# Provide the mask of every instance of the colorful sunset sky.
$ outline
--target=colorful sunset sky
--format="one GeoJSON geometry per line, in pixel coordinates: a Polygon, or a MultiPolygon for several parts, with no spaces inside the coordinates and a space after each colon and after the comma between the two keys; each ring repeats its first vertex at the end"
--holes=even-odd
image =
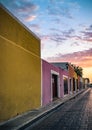
{"type": "Polygon", "coordinates": [[[3,5],[14,15],[32,31],[41,39],[41,58],[42,58],[49,62],[56,62],[54,61],[61,62],[70,62],[74,64],[83,68],[83,77],[91,78],[90,79],[91,83],[92,81],[92,0],[0,0],[3,5]]]}

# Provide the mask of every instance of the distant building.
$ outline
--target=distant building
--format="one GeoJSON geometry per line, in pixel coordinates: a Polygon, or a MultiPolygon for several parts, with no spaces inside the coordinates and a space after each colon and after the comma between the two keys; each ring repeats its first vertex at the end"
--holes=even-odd
{"type": "Polygon", "coordinates": [[[84,82],[84,88],[90,87],[89,86],[90,81],[89,78],[83,78],[84,82]]]}
{"type": "Polygon", "coordinates": [[[67,71],[68,71],[68,67],[69,63],[67,62],[52,62],[54,63],[50,63],[58,67],[67,71]]]}
{"type": "Polygon", "coordinates": [[[61,68],[62,69],[68,71],[69,76],[68,74],[69,78],[69,86],[68,84],[69,88],[69,93],[71,93],[71,94],[76,92],[78,89],[78,78],[76,72],[75,73],[74,69],[70,63],[66,62],[54,62],[56,63],[51,63],[54,65],[61,68]]]}

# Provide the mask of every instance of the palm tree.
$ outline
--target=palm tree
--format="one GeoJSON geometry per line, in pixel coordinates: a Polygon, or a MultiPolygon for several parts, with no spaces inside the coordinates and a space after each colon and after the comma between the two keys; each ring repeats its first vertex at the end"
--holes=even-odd
{"type": "Polygon", "coordinates": [[[74,70],[77,74],[78,76],[82,77],[83,75],[83,69],[82,68],[78,66],[72,65],[74,69],[74,70]]]}

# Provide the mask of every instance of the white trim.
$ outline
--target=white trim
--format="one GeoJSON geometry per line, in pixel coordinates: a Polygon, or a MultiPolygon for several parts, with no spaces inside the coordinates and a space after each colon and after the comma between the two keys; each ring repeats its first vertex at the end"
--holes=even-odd
{"type": "Polygon", "coordinates": [[[51,75],[51,102],[53,99],[52,88],[52,71],[50,75],[51,75]]]}
{"type": "Polygon", "coordinates": [[[51,70],[51,101],[53,101],[53,96],[52,83],[52,74],[58,75],[57,76],[58,79],[57,80],[57,96],[60,97],[60,78],[59,73],[53,70],[51,70]]]}
{"type": "Polygon", "coordinates": [[[51,70],[51,74],[59,75],[59,73],[53,70],[51,70]]]}
{"type": "Polygon", "coordinates": [[[60,76],[58,74],[58,96],[60,99],[60,76]]]}
{"type": "Polygon", "coordinates": [[[68,76],[64,75],[63,74],[63,78],[66,77],[64,78],[68,78],[68,76]]]}
{"type": "Polygon", "coordinates": [[[69,77],[69,93],[72,94],[72,78],[71,77],[69,77]],[[70,87],[71,87],[71,90],[70,90],[70,87]],[[71,82],[70,81],[71,80],[71,82]],[[71,85],[71,86],[70,85],[71,85]]]}

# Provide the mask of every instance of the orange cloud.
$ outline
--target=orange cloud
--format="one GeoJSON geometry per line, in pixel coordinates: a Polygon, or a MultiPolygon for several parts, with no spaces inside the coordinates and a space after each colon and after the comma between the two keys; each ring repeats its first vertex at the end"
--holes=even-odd
{"type": "Polygon", "coordinates": [[[66,55],[59,54],[55,57],[48,57],[46,60],[50,62],[69,62],[78,66],[82,67],[84,71],[83,72],[85,77],[90,78],[92,81],[92,47],[91,49],[83,51],[76,52],[69,54],[64,54],[66,55]]]}

